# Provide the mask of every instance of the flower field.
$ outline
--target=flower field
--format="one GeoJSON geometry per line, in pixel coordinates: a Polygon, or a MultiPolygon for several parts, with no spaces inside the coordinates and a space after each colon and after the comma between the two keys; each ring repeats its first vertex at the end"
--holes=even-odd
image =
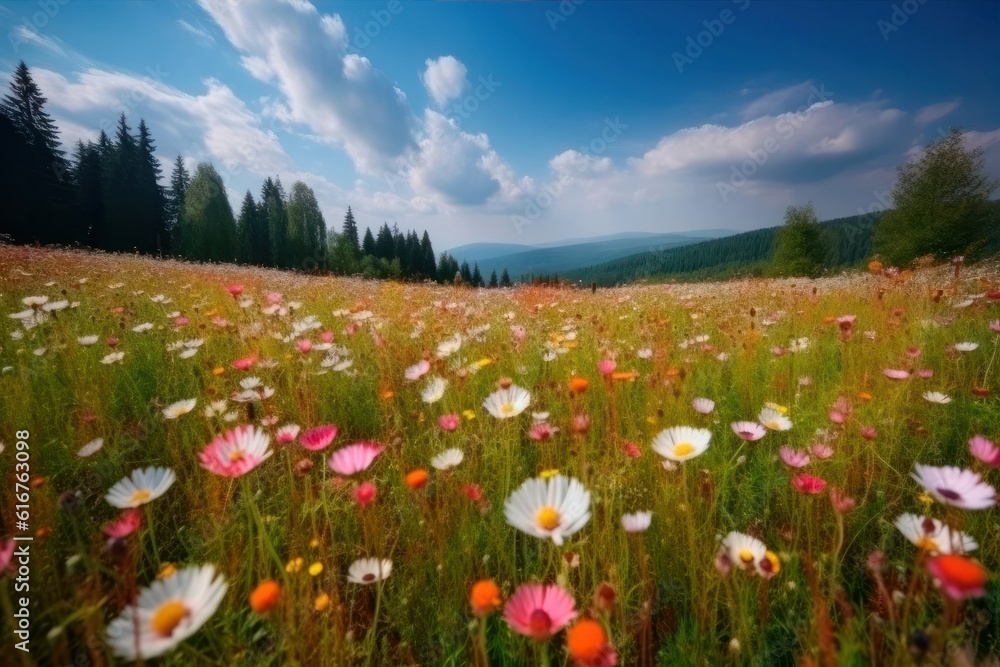
{"type": "Polygon", "coordinates": [[[817,665],[989,664],[1000,651],[1000,531],[998,527],[1000,272],[995,264],[861,272],[814,280],[762,280],[590,290],[531,287],[485,290],[307,276],[270,270],[143,259],[137,257],[0,246],[0,467],[3,471],[0,598],[5,637],[15,631],[16,536],[30,536],[31,653],[9,650],[3,664],[102,665],[136,661],[168,665],[817,665]],[[28,526],[15,522],[16,483],[30,489],[28,526]]]}

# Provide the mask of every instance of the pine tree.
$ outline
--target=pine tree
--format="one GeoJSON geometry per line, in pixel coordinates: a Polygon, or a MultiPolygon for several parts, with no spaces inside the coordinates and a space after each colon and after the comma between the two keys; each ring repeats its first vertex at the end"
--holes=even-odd
{"type": "Polygon", "coordinates": [[[258,229],[259,210],[250,190],[246,191],[237,222],[237,260],[241,263],[254,263],[254,236],[258,229]]]}
{"type": "Polygon", "coordinates": [[[288,245],[288,220],[283,191],[280,184],[280,180],[274,180],[268,177],[263,184],[260,205],[260,215],[268,230],[270,264],[283,269],[289,265],[288,245]]]}
{"type": "Polygon", "coordinates": [[[472,274],[471,270],[467,261],[463,260],[461,264],[459,269],[459,273],[462,279],[465,283],[472,284],[472,274]]]}
{"type": "Polygon", "coordinates": [[[173,253],[178,253],[183,245],[180,236],[181,225],[180,220],[183,209],[184,195],[190,183],[190,176],[184,164],[182,156],[178,155],[175,160],[170,182],[170,186],[166,193],[164,211],[165,228],[170,240],[170,248],[173,253]]]}
{"type": "Polygon", "coordinates": [[[95,240],[101,248],[116,251],[133,251],[140,248],[142,238],[135,222],[135,212],[140,208],[141,194],[139,183],[140,158],[138,144],[127,123],[127,119],[123,111],[119,118],[114,140],[104,158],[104,186],[105,220],[101,236],[95,240]]]}
{"type": "Polygon", "coordinates": [[[183,216],[186,257],[195,260],[207,260],[227,262],[234,261],[237,249],[237,234],[236,225],[222,178],[211,164],[201,163],[197,168],[185,196],[185,203],[183,216]]]}
{"type": "Polygon", "coordinates": [[[421,249],[421,267],[420,271],[423,276],[428,279],[433,280],[437,280],[437,274],[435,256],[428,232],[424,230],[420,245],[421,249]]]}
{"type": "Polygon", "coordinates": [[[489,282],[488,287],[493,288],[498,288],[498,280],[497,275],[495,269],[491,272],[491,276],[489,282]]]}
{"type": "Polygon", "coordinates": [[[164,250],[169,250],[169,241],[167,237],[164,211],[165,203],[165,193],[159,182],[162,175],[162,169],[155,155],[155,145],[143,118],[139,121],[138,152],[137,195],[139,207],[135,212],[135,219],[133,223],[136,228],[137,247],[140,251],[148,253],[160,253],[164,250]]]}
{"type": "Polygon", "coordinates": [[[78,213],[84,236],[82,241],[92,245],[95,236],[103,225],[104,215],[104,207],[102,177],[102,163],[100,151],[97,145],[92,142],[78,142],[73,169],[73,179],[75,184],[78,213]]]}
{"type": "Polygon", "coordinates": [[[357,260],[361,255],[361,250],[359,241],[358,228],[351,208],[349,205],[345,216],[341,235],[344,239],[344,244],[352,259],[357,260]]]}
{"type": "Polygon", "coordinates": [[[395,242],[392,235],[392,232],[387,223],[383,223],[376,237],[375,244],[376,248],[375,257],[381,259],[385,259],[391,261],[395,256],[395,242]]]}
{"type": "Polygon", "coordinates": [[[470,282],[472,283],[473,287],[483,287],[485,283],[477,263],[475,263],[470,282]]]}
{"type": "Polygon", "coordinates": [[[504,268],[502,272],[500,282],[500,286],[505,288],[513,286],[507,269],[508,268],[504,268]]]}
{"type": "Polygon", "coordinates": [[[361,249],[363,255],[369,255],[374,256],[375,254],[376,244],[370,228],[366,227],[366,230],[362,244],[361,249]]]}

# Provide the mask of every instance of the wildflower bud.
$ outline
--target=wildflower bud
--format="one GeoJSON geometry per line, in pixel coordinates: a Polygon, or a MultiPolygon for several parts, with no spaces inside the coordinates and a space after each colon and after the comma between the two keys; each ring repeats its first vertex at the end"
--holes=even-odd
{"type": "Polygon", "coordinates": [[[487,579],[476,582],[472,587],[470,593],[470,605],[474,615],[481,618],[491,613],[500,607],[502,603],[499,587],[491,580],[487,579]]]}
{"type": "Polygon", "coordinates": [[[584,413],[573,415],[571,422],[571,429],[573,433],[581,435],[586,433],[590,429],[591,421],[590,416],[584,413]]]}
{"type": "Polygon", "coordinates": [[[594,593],[594,604],[595,608],[602,612],[611,612],[616,604],[617,595],[615,589],[610,584],[605,582],[598,585],[594,593]]]}
{"type": "Polygon", "coordinates": [[[884,555],[881,551],[873,551],[867,558],[867,568],[873,573],[877,573],[881,572],[885,560],[884,555]]]}
{"type": "Polygon", "coordinates": [[[427,484],[429,476],[426,470],[422,469],[415,469],[406,474],[405,478],[405,482],[408,487],[413,490],[416,490],[421,488],[427,484]]]}
{"type": "Polygon", "coordinates": [[[728,645],[728,650],[731,655],[738,655],[741,649],[741,644],[738,639],[734,637],[730,641],[728,645]]]}
{"type": "Polygon", "coordinates": [[[497,384],[500,389],[508,389],[513,384],[513,380],[509,377],[504,376],[498,380],[497,384]]]}
{"type": "Polygon", "coordinates": [[[281,591],[280,586],[274,580],[266,580],[257,586],[250,594],[249,601],[252,610],[258,614],[264,614],[271,610],[279,602],[281,591]]]}
{"type": "Polygon", "coordinates": [[[304,458],[298,461],[295,466],[295,472],[300,475],[304,475],[308,473],[312,468],[314,464],[311,460],[304,458]]]}

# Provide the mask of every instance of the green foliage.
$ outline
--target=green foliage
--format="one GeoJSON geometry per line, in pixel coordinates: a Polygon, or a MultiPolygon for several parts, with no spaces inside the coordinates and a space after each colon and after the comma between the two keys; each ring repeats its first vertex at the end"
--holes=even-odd
{"type": "Polygon", "coordinates": [[[222,179],[213,166],[207,163],[200,163],[186,193],[183,220],[184,255],[189,258],[201,261],[234,261],[237,247],[237,234],[236,225],[222,179]]]}
{"type": "Polygon", "coordinates": [[[296,182],[292,188],[287,209],[288,221],[288,244],[292,262],[292,268],[308,271],[323,268],[325,261],[326,237],[326,224],[312,189],[302,182],[296,182]]]}
{"type": "Polygon", "coordinates": [[[789,206],[786,211],[784,225],[775,235],[775,248],[771,268],[774,275],[781,276],[798,276],[815,277],[821,272],[827,253],[824,244],[826,239],[813,205],[810,201],[806,206],[799,207],[789,206]]]}
{"type": "Polygon", "coordinates": [[[957,128],[952,128],[947,134],[930,143],[920,159],[900,165],[897,181],[892,192],[894,207],[882,220],[876,231],[875,248],[884,262],[902,266],[923,255],[932,255],[940,261],[958,255],[976,255],[982,253],[997,236],[995,210],[988,200],[999,184],[987,178],[983,158],[983,148],[967,149],[963,143],[963,133],[957,128]]]}

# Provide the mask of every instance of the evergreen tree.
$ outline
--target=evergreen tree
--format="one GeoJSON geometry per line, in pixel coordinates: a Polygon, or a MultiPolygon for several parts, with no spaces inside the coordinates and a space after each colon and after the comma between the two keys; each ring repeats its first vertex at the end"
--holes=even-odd
{"type": "Polygon", "coordinates": [[[488,287],[493,288],[497,288],[499,284],[497,276],[495,269],[491,272],[491,276],[489,282],[488,287]]]}
{"type": "Polygon", "coordinates": [[[369,255],[374,256],[376,247],[375,239],[371,232],[370,228],[366,228],[366,230],[362,244],[361,249],[363,255],[369,255]]]}
{"type": "Polygon", "coordinates": [[[75,184],[78,213],[85,243],[93,245],[93,240],[102,227],[105,213],[104,208],[102,176],[102,161],[99,147],[92,142],[78,142],[73,170],[73,179],[75,184]]]}
{"type": "Polygon", "coordinates": [[[994,213],[989,199],[999,184],[989,179],[985,169],[982,147],[970,150],[964,146],[962,131],[953,127],[946,135],[932,142],[918,160],[907,162],[899,167],[898,178],[892,190],[894,208],[884,215],[876,228],[874,245],[876,251],[889,263],[903,265],[922,255],[931,254],[941,261],[957,255],[977,254],[996,236],[994,213]]]}
{"type": "Polygon", "coordinates": [[[774,274],[781,276],[801,276],[814,277],[821,272],[826,254],[823,231],[811,201],[804,206],[800,207],[791,206],[786,210],[784,225],[777,233],[775,251],[772,264],[774,274]]]}
{"type": "Polygon", "coordinates": [[[474,287],[483,287],[485,284],[477,262],[474,266],[471,282],[474,287]]]}
{"type": "Polygon", "coordinates": [[[10,234],[16,240],[26,242],[34,241],[66,243],[83,240],[84,232],[76,214],[70,167],[59,144],[57,127],[44,108],[47,101],[34,81],[25,63],[21,61],[15,70],[10,85],[10,91],[0,103],[0,114],[9,124],[3,128],[2,136],[5,140],[4,159],[9,161],[13,178],[4,182],[3,203],[5,209],[3,217],[8,220],[0,230],[10,234]],[[23,204],[14,204],[14,198],[23,200],[23,204]],[[19,155],[21,160],[13,161],[19,155]]]}
{"type": "Polygon", "coordinates": [[[375,257],[391,261],[395,256],[395,250],[396,248],[392,233],[387,223],[383,223],[376,237],[375,244],[376,248],[375,257]]]}
{"type": "Polygon", "coordinates": [[[135,222],[135,212],[141,208],[141,191],[139,184],[140,157],[138,144],[127,123],[124,111],[119,118],[114,140],[104,158],[104,187],[105,219],[101,235],[96,241],[100,248],[116,251],[133,251],[141,248],[143,239],[135,222]]]}
{"type": "Polygon", "coordinates": [[[166,193],[164,211],[165,228],[170,239],[171,252],[178,253],[183,245],[180,236],[181,225],[180,220],[183,209],[184,195],[190,183],[190,176],[184,164],[183,157],[179,154],[175,160],[170,182],[170,186],[166,193]]]}
{"type": "Polygon", "coordinates": [[[260,205],[260,212],[261,218],[268,230],[270,265],[281,268],[286,268],[290,262],[288,243],[288,220],[283,191],[280,184],[280,180],[274,180],[268,177],[263,184],[260,205]]]}
{"type": "Polygon", "coordinates": [[[136,229],[137,248],[142,252],[151,253],[160,253],[164,250],[169,250],[169,241],[167,237],[164,212],[165,202],[164,190],[159,182],[163,172],[159,162],[155,155],[155,145],[144,119],[140,119],[138,130],[138,170],[136,177],[138,208],[134,213],[133,225],[136,229]]]}
{"type": "Polygon", "coordinates": [[[203,261],[207,260],[229,262],[234,261],[237,247],[237,234],[236,225],[222,178],[211,164],[201,163],[197,168],[185,196],[183,219],[184,229],[182,233],[185,245],[185,256],[190,259],[203,261]]]}
{"type": "Polygon", "coordinates": [[[420,245],[421,257],[421,274],[426,278],[432,280],[437,280],[437,274],[435,256],[428,232],[424,230],[420,245]]]}
{"type": "Polygon", "coordinates": [[[326,235],[326,225],[313,190],[301,182],[295,182],[290,193],[288,208],[289,246],[292,250],[292,267],[300,270],[311,271],[322,268],[325,261],[326,235]]]}
{"type": "Polygon", "coordinates": [[[343,244],[353,261],[361,257],[361,251],[357,225],[351,208],[349,205],[345,216],[341,235],[344,239],[343,244]]]}
{"type": "Polygon", "coordinates": [[[254,236],[259,228],[259,210],[251,192],[247,190],[243,200],[237,224],[237,260],[241,263],[255,263],[255,241],[254,236]]]}
{"type": "Polygon", "coordinates": [[[460,266],[459,271],[461,278],[465,283],[472,284],[472,274],[471,270],[467,261],[463,260],[460,266]]]}
{"type": "Polygon", "coordinates": [[[508,268],[504,268],[501,275],[500,283],[500,287],[504,287],[504,288],[513,286],[507,269],[508,268]]]}

